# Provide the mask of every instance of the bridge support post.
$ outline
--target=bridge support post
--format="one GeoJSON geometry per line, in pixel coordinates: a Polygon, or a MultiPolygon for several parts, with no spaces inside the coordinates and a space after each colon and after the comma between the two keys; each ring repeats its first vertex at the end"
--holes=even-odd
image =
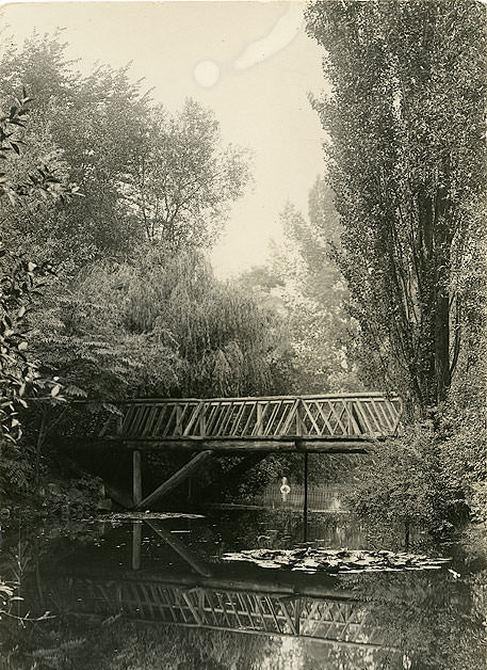
{"type": "MultiPolygon", "coordinates": [[[[308,511],[308,452],[306,449],[303,454],[304,458],[303,486],[304,490],[303,513],[303,541],[307,542],[308,511]]],[[[304,406],[303,400],[299,399],[296,409],[296,431],[297,437],[295,446],[302,445],[302,440],[298,439],[304,434],[304,424],[303,420],[304,406]]]]}
{"type": "Polygon", "coordinates": [[[142,500],[142,484],[141,461],[141,452],[135,449],[133,452],[133,505],[135,509],[138,506],[142,500]]]}

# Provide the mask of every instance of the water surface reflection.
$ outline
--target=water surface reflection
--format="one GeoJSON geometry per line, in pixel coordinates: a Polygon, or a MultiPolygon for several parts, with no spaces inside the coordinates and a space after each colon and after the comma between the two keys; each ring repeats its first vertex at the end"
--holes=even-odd
{"type": "MultiPolygon", "coordinates": [[[[23,549],[22,606],[37,616],[48,609],[57,617],[20,628],[15,620],[1,622],[4,667],[91,670],[150,670],[158,668],[186,670],[316,670],[351,670],[387,668],[439,668],[465,670],[485,668],[485,563],[480,559],[470,573],[461,554],[455,558],[454,568],[462,576],[458,578],[446,570],[436,572],[384,573],[339,576],[268,570],[247,564],[221,561],[222,553],[259,546],[294,547],[302,541],[301,515],[284,512],[214,512],[200,519],[176,519],[113,524],[96,522],[79,527],[76,532],[47,540],[48,530],[9,547],[12,557],[21,545],[23,549]]],[[[307,534],[311,541],[325,546],[370,547],[366,530],[345,515],[313,515],[307,534]]],[[[397,548],[403,538],[391,534],[387,548],[397,548]]]]}

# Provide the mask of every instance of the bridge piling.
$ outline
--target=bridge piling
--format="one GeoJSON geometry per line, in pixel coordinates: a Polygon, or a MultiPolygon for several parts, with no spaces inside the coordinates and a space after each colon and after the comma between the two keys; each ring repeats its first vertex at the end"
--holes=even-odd
{"type": "Polygon", "coordinates": [[[132,570],[136,571],[140,569],[141,565],[141,558],[142,536],[142,521],[132,521],[132,555],[131,564],[132,570]]]}
{"type": "Polygon", "coordinates": [[[141,460],[141,452],[138,450],[134,450],[132,459],[133,461],[133,505],[135,509],[141,502],[143,497],[142,490],[142,483],[141,460]]]}
{"type": "Polygon", "coordinates": [[[304,454],[304,492],[303,515],[303,538],[304,542],[307,542],[308,513],[308,457],[309,455],[307,451],[304,454]]]}

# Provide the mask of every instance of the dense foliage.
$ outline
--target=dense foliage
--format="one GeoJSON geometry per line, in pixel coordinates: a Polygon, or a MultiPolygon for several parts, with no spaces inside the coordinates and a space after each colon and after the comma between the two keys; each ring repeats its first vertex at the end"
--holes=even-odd
{"type": "Polygon", "coordinates": [[[345,2],[333,1],[313,3],[308,11],[308,31],[326,50],[325,73],[333,88],[331,96],[314,102],[322,123],[331,139],[327,152],[331,180],[342,227],[340,266],[347,280],[373,377],[386,377],[394,387],[406,393],[422,411],[445,399],[456,369],[465,311],[457,279],[471,260],[481,229],[477,216],[486,184],[485,108],[486,93],[485,38],[485,6],[475,2],[435,1],[345,2]]]}
{"type": "MultiPolygon", "coordinates": [[[[49,272],[49,266],[40,267],[25,256],[9,252],[4,234],[0,239],[0,424],[0,436],[15,444],[20,435],[20,423],[17,418],[17,404],[25,406],[24,396],[27,386],[35,385],[37,377],[35,363],[27,357],[28,342],[27,335],[29,328],[28,315],[39,292],[39,277],[49,272]]],[[[15,162],[20,155],[23,133],[29,113],[29,102],[24,89],[22,98],[15,101],[0,119],[0,157],[6,165],[4,172],[0,173],[0,197],[3,206],[7,202],[25,215],[24,204],[27,198],[56,196],[67,192],[60,180],[45,162],[29,175],[24,181],[15,179],[15,162]],[[14,154],[13,162],[8,158],[14,154]]]]}
{"type": "MultiPolygon", "coordinates": [[[[216,280],[204,256],[219,235],[233,201],[241,195],[249,178],[248,151],[222,144],[215,115],[193,100],[187,100],[179,112],[169,113],[130,79],[128,68],[116,70],[103,66],[84,76],[65,58],[65,47],[57,37],[33,35],[22,48],[6,47],[0,59],[0,95],[5,99],[21,82],[34,100],[28,125],[23,124],[21,104],[9,111],[2,128],[17,123],[22,137],[4,135],[9,173],[2,181],[2,236],[14,258],[36,257],[36,264],[23,261],[4,273],[3,285],[9,311],[6,335],[20,361],[25,359],[26,342],[12,331],[14,311],[20,327],[25,319],[24,294],[34,295],[34,275],[54,268],[55,276],[43,288],[29,312],[29,354],[36,377],[57,380],[45,388],[55,397],[62,386],[64,398],[109,400],[138,396],[197,396],[283,393],[293,357],[276,311],[243,290],[216,280]],[[80,197],[63,198],[66,190],[80,197]]],[[[70,421],[71,413],[44,403],[29,406],[23,449],[13,460],[2,453],[0,482],[8,499],[35,488],[47,491],[42,482],[71,476],[49,443],[55,427],[70,421]]],[[[32,376],[31,367],[18,367],[18,395],[24,395],[23,374],[32,376]]],[[[14,382],[1,387],[17,394],[14,382]]],[[[12,430],[20,425],[14,412],[12,430]]]]}
{"type": "Polygon", "coordinates": [[[360,386],[353,342],[356,325],[347,312],[347,289],[334,260],[334,249],[339,243],[340,226],[332,191],[322,178],[316,180],[309,193],[308,215],[304,216],[289,202],[281,214],[283,239],[272,243],[269,266],[256,267],[239,277],[240,284],[255,292],[264,300],[277,307],[286,325],[295,359],[294,374],[288,378],[288,391],[305,394],[359,390],[360,386]]]}
{"type": "Polygon", "coordinates": [[[64,46],[57,38],[33,36],[21,50],[7,49],[0,63],[3,93],[22,80],[35,98],[35,111],[24,138],[26,146],[19,170],[27,170],[42,148],[53,155],[64,178],[76,181],[82,196],[55,208],[36,202],[30,222],[24,222],[15,208],[5,211],[5,231],[10,245],[29,249],[57,264],[58,280],[49,287],[43,310],[37,313],[34,334],[36,353],[45,371],[61,377],[70,394],[111,398],[129,395],[263,392],[277,388],[280,362],[288,355],[274,317],[243,294],[215,281],[201,254],[216,237],[226,216],[229,203],[241,194],[249,176],[244,150],[221,145],[218,126],[213,114],[191,99],[174,115],[153,102],[129,76],[127,68],[117,71],[103,66],[86,76],[78,73],[64,55],[64,46]]]}
{"type": "Polygon", "coordinates": [[[354,354],[353,338],[356,328],[346,309],[348,294],[346,286],[334,260],[334,250],[339,243],[340,225],[334,202],[334,195],[324,179],[317,179],[309,193],[308,204],[308,217],[304,216],[289,203],[282,214],[284,241],[281,245],[275,243],[271,260],[273,271],[280,281],[282,288],[278,291],[287,312],[291,337],[296,357],[296,388],[301,393],[316,393],[360,390],[360,385],[354,354]]]}
{"type": "MultiPolygon", "coordinates": [[[[29,348],[31,337],[30,315],[42,298],[42,279],[52,273],[52,267],[47,263],[36,264],[24,254],[9,245],[10,240],[3,229],[0,241],[0,494],[2,498],[8,497],[12,489],[17,492],[26,492],[31,470],[28,460],[20,454],[19,443],[22,433],[19,409],[27,407],[26,396],[31,395],[47,395],[48,403],[56,401],[60,388],[56,381],[42,377],[35,358],[29,348]]],[[[56,164],[49,161],[49,156],[40,157],[27,173],[21,176],[17,169],[20,158],[30,114],[29,100],[24,87],[21,97],[4,103],[0,120],[0,158],[5,166],[0,174],[0,205],[3,211],[8,206],[20,216],[28,219],[30,212],[29,205],[39,199],[53,204],[59,201],[65,201],[77,191],[74,185],[68,183],[58,174],[56,164]]]]}
{"type": "Polygon", "coordinates": [[[21,161],[26,167],[46,150],[59,162],[69,179],[77,184],[84,197],[73,200],[61,209],[43,206],[36,202],[28,225],[13,211],[3,216],[12,241],[31,245],[37,255],[44,254],[53,262],[71,273],[93,260],[109,256],[126,260],[135,244],[145,241],[159,241],[174,251],[188,246],[197,247],[208,246],[220,231],[230,203],[241,195],[249,177],[247,152],[236,147],[222,145],[217,121],[212,112],[193,100],[187,100],[182,109],[173,114],[153,101],[150,95],[142,90],[140,82],[132,82],[127,67],[117,70],[103,65],[83,76],[65,56],[65,46],[58,37],[33,35],[20,49],[7,45],[0,59],[0,96],[10,95],[22,83],[36,101],[31,124],[25,138],[27,149],[21,161]]]}
{"type": "Polygon", "coordinates": [[[350,293],[351,312],[359,325],[360,346],[358,364],[371,385],[379,383],[402,393],[408,402],[409,415],[433,424],[406,425],[404,440],[384,448],[362,471],[356,495],[358,510],[368,515],[416,520],[435,526],[446,517],[455,518],[466,503],[472,513],[485,517],[486,453],[485,394],[486,290],[484,195],[487,184],[485,130],[486,73],[485,8],[481,3],[444,1],[332,2],[313,2],[307,12],[308,32],[325,50],[324,71],[333,88],[330,96],[313,102],[330,140],[325,147],[331,184],[342,229],[337,259],[350,293]]]}
{"type": "Polygon", "coordinates": [[[87,268],[69,293],[63,292],[53,300],[53,307],[38,314],[36,337],[37,352],[47,372],[56,373],[69,390],[80,389],[91,397],[110,399],[134,396],[204,397],[210,395],[243,395],[282,392],[291,357],[286,339],[276,316],[268,309],[262,307],[245,292],[216,281],[207,263],[196,253],[186,252],[173,255],[158,247],[150,247],[126,263],[102,261],[87,268]]]}

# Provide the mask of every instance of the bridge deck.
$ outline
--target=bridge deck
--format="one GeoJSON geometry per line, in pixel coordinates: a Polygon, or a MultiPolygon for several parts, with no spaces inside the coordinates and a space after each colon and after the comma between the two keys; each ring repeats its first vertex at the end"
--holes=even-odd
{"type": "Polygon", "coordinates": [[[243,449],[284,450],[299,447],[332,452],[333,445],[340,444],[341,450],[361,450],[364,442],[396,435],[398,430],[402,412],[402,402],[398,396],[379,393],[320,395],[319,396],[242,398],[137,400],[127,401],[119,404],[120,415],[105,425],[100,437],[134,443],[193,449],[243,449]]]}

